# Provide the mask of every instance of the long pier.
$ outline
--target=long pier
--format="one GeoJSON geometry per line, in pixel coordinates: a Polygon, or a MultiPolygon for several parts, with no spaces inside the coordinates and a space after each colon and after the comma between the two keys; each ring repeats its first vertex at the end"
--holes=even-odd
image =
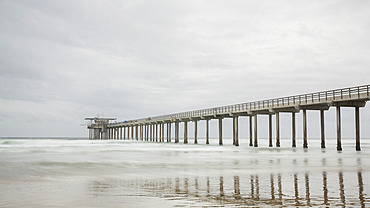
{"type": "Polygon", "coordinates": [[[233,118],[233,145],[239,146],[238,130],[238,126],[239,117],[244,116],[249,117],[249,146],[258,147],[257,121],[259,115],[268,115],[269,119],[269,147],[273,147],[272,128],[272,120],[274,115],[276,120],[275,146],[280,148],[280,113],[290,113],[292,120],[292,147],[296,147],[296,114],[303,110],[303,148],[308,148],[307,135],[307,110],[313,110],[320,111],[321,137],[321,148],[326,148],[325,141],[325,111],[332,107],[336,107],[337,139],[337,150],[342,151],[341,136],[341,107],[350,107],[354,108],[355,120],[355,142],[357,151],[361,151],[360,138],[360,108],[365,107],[366,103],[370,98],[370,85],[364,85],[362,86],[352,87],[305,94],[264,100],[210,108],[177,113],[120,122],[106,124],[106,127],[94,128],[94,124],[87,127],[95,132],[89,139],[134,139],[143,141],[162,142],[172,142],[171,134],[173,124],[174,125],[175,137],[175,143],[179,142],[179,125],[182,121],[184,129],[183,142],[188,144],[188,122],[194,122],[194,143],[198,144],[198,129],[197,125],[199,121],[206,121],[206,144],[209,144],[209,120],[213,119],[217,119],[219,123],[219,145],[223,145],[222,130],[223,118],[233,118]],[[100,133],[96,134],[97,128],[100,133]]]}

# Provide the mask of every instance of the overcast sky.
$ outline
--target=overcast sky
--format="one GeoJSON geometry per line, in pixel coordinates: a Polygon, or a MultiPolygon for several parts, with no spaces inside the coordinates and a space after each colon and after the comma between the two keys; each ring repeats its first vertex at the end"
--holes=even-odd
{"type": "MultiPolygon", "coordinates": [[[[281,0],[277,1],[251,0],[188,0],[184,1],[140,0],[131,1],[111,0],[0,0],[0,136],[87,136],[86,127],[81,126],[84,117],[102,115],[126,120],[196,109],[345,87],[369,84],[370,66],[370,1],[358,0],[281,0]]],[[[362,135],[370,139],[370,106],[361,110],[362,135]]],[[[344,109],[343,123],[350,126],[350,130],[343,129],[345,136],[353,136],[353,109],[344,109]]],[[[335,122],[335,114],[328,111],[327,122],[335,122]]],[[[290,125],[290,117],[282,117],[282,124],[290,125]]],[[[311,121],[318,123],[316,112],[312,112],[311,121]]],[[[289,127],[282,131],[283,136],[290,136],[289,127]]],[[[247,135],[246,130],[242,129],[241,133],[247,135]]],[[[316,129],[313,136],[318,136],[316,129]]]]}

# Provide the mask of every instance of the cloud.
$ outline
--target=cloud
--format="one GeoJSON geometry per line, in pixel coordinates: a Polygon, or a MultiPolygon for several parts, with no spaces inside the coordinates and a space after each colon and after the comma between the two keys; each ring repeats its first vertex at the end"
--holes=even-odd
{"type": "Polygon", "coordinates": [[[2,107],[0,129],[1,135],[39,135],[40,131],[31,129],[45,129],[42,135],[69,136],[75,135],[84,136],[86,132],[77,125],[84,116],[91,116],[104,109],[104,114],[124,120],[209,107],[349,86],[367,84],[370,64],[368,57],[370,45],[369,36],[369,1],[292,1],[288,0],[276,2],[266,1],[150,1],[142,0],[131,2],[115,1],[47,1],[35,0],[25,1],[0,1],[0,95],[2,107]],[[16,124],[28,127],[22,132],[8,131],[16,124]],[[55,126],[74,130],[70,131],[55,130],[55,126]],[[38,118],[47,118],[50,123],[38,118]],[[30,126],[29,120],[36,121],[30,126]]]}

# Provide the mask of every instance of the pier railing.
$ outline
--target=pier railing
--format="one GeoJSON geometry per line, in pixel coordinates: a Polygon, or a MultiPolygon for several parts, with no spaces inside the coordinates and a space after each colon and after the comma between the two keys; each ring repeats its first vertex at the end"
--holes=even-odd
{"type": "MultiPolygon", "coordinates": [[[[352,87],[318,92],[298,95],[284,97],[265,100],[243,103],[211,108],[190,111],[145,118],[127,121],[125,124],[132,124],[152,122],[165,121],[175,121],[179,119],[212,116],[237,113],[244,112],[251,112],[261,110],[266,110],[274,108],[294,106],[305,105],[310,104],[340,101],[346,99],[346,100],[357,99],[362,99],[360,98],[368,99],[370,94],[370,85],[364,85],[362,86],[352,87]]],[[[123,122],[117,122],[112,125],[123,124],[123,122]]]]}

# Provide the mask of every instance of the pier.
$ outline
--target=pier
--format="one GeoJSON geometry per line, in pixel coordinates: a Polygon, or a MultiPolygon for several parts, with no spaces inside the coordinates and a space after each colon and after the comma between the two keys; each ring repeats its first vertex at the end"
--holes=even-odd
{"type": "MultiPolygon", "coordinates": [[[[198,143],[197,127],[198,122],[202,121],[206,122],[206,144],[209,144],[209,120],[218,119],[218,141],[219,145],[223,145],[222,130],[223,119],[230,118],[233,120],[233,145],[239,146],[239,117],[244,116],[249,117],[249,146],[258,147],[258,116],[268,115],[269,121],[269,147],[273,147],[272,128],[272,123],[273,115],[275,118],[275,147],[280,147],[280,113],[291,113],[292,123],[292,131],[291,146],[296,148],[296,113],[303,112],[303,148],[308,148],[307,131],[307,111],[320,111],[321,138],[321,148],[326,148],[325,141],[325,111],[332,107],[336,108],[336,122],[337,134],[336,136],[337,150],[342,152],[341,135],[341,108],[346,107],[354,108],[355,122],[355,147],[357,151],[361,151],[360,132],[360,108],[365,107],[366,103],[370,98],[370,85],[364,85],[362,86],[352,87],[305,94],[264,100],[210,108],[177,113],[113,123],[104,122],[94,128],[95,122],[88,126],[89,129],[94,131],[94,137],[90,136],[89,139],[104,139],[129,140],[127,139],[156,142],[172,142],[171,133],[173,125],[175,133],[174,143],[180,142],[179,127],[182,122],[184,129],[183,142],[188,144],[188,122],[194,122],[194,144],[198,143]]],[[[88,120],[95,120],[91,118],[85,118],[88,120]]]]}

